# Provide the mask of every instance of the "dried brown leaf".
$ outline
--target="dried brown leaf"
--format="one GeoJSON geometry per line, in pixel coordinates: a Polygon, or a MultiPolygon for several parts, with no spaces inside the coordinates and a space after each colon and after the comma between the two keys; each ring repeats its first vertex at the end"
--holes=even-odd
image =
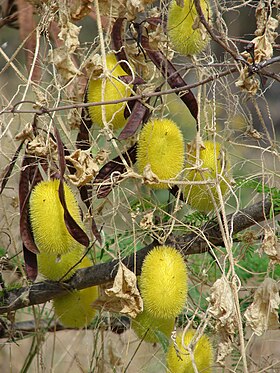
{"type": "Polygon", "coordinates": [[[260,336],[268,329],[278,329],[279,327],[278,311],[280,303],[279,288],[278,283],[274,280],[270,278],[266,278],[256,291],[254,295],[254,300],[252,304],[248,307],[244,315],[247,321],[247,324],[252,328],[256,335],[260,336]]]}
{"type": "Polygon", "coordinates": [[[37,259],[37,255],[36,254],[32,252],[23,245],[23,253],[24,257],[25,267],[26,274],[28,279],[32,281],[35,281],[36,278],[38,273],[37,259]]]}
{"type": "Polygon", "coordinates": [[[15,140],[19,141],[20,140],[32,140],[34,136],[33,133],[33,128],[31,123],[27,123],[22,131],[18,133],[15,137],[15,140]]]}
{"type": "Polygon", "coordinates": [[[71,0],[70,7],[70,13],[72,20],[76,21],[81,19],[88,15],[92,10],[91,6],[93,2],[93,0],[71,0]]]}
{"type": "Polygon", "coordinates": [[[3,191],[8,181],[13,169],[16,162],[19,154],[24,143],[24,141],[22,141],[18,147],[11,161],[4,170],[3,174],[1,176],[0,181],[1,179],[0,190],[0,196],[3,191]]]}
{"type": "Polygon", "coordinates": [[[38,135],[31,141],[27,144],[26,149],[26,153],[32,155],[39,157],[45,157],[48,155],[52,155],[55,151],[56,153],[56,145],[50,136],[46,141],[45,139],[42,135],[38,135]]]}
{"type": "Polygon", "coordinates": [[[236,82],[235,85],[241,89],[242,90],[247,92],[252,95],[256,95],[257,92],[260,86],[260,83],[256,76],[250,74],[247,66],[241,68],[239,78],[236,82]]]}
{"type": "Polygon", "coordinates": [[[131,114],[124,128],[121,132],[118,138],[119,140],[123,140],[128,138],[134,135],[137,130],[141,125],[143,123],[149,112],[148,108],[140,102],[138,100],[133,107],[131,114]]]}
{"type": "Polygon", "coordinates": [[[147,2],[147,0],[116,0],[112,2],[107,0],[99,0],[99,6],[101,14],[115,18],[125,17],[129,20],[133,20],[137,17],[138,13],[142,12],[145,10],[145,6],[147,2]]]}
{"type": "Polygon", "coordinates": [[[87,61],[85,65],[85,69],[87,73],[87,76],[91,79],[96,79],[100,78],[101,74],[103,73],[103,69],[102,58],[99,54],[94,54],[94,55],[90,57],[87,61]]]}
{"type": "Polygon", "coordinates": [[[276,264],[280,264],[280,245],[278,241],[277,237],[273,231],[273,230],[270,229],[268,227],[265,231],[264,238],[261,246],[260,251],[263,252],[268,255],[269,259],[276,264]]]}
{"type": "Polygon", "coordinates": [[[95,161],[100,165],[104,163],[106,160],[107,162],[110,153],[109,151],[105,149],[101,149],[96,155],[95,157],[95,161]]]}
{"type": "Polygon", "coordinates": [[[143,181],[144,183],[149,185],[152,184],[157,184],[159,183],[159,179],[157,175],[152,171],[151,166],[152,165],[148,164],[144,167],[143,174],[143,181]]]}
{"type": "Polygon", "coordinates": [[[51,51],[50,57],[50,61],[54,64],[62,79],[66,81],[68,81],[73,78],[73,77],[82,75],[82,73],[78,70],[73,61],[71,57],[71,55],[66,47],[62,46],[51,51]]]}
{"type": "Polygon", "coordinates": [[[70,156],[66,156],[65,159],[71,162],[76,170],[76,174],[67,175],[74,185],[78,186],[78,187],[89,183],[98,172],[99,171],[99,167],[92,157],[90,151],[84,151],[80,149],[76,149],[70,156]]]}
{"type": "Polygon", "coordinates": [[[81,244],[85,246],[89,246],[89,239],[87,235],[83,230],[73,218],[70,213],[67,206],[65,198],[63,177],[65,172],[66,166],[66,162],[64,152],[64,148],[59,132],[55,126],[54,132],[57,143],[58,155],[60,175],[59,191],[59,196],[60,202],[64,210],[64,221],[68,231],[75,240],[81,244]]]}
{"type": "Polygon", "coordinates": [[[112,287],[105,290],[104,294],[98,300],[93,303],[93,307],[105,309],[114,312],[126,314],[134,318],[141,312],[143,311],[143,302],[137,287],[137,280],[136,275],[127,268],[124,264],[120,262],[117,274],[114,280],[112,287]]]}
{"type": "Polygon", "coordinates": [[[232,290],[228,281],[225,277],[221,277],[223,278],[217,280],[212,287],[210,293],[210,297],[206,299],[209,301],[209,306],[208,311],[212,316],[215,320],[215,327],[220,336],[220,340],[218,344],[217,362],[224,365],[224,360],[227,355],[231,352],[232,346],[231,348],[233,337],[237,328],[237,318],[232,290]]]}
{"type": "MultiPolygon", "coordinates": [[[[278,35],[276,31],[279,24],[278,20],[270,15],[263,1],[260,1],[256,9],[256,18],[257,28],[255,32],[256,36],[251,42],[254,47],[253,51],[254,59],[252,58],[251,54],[246,51],[241,53],[241,54],[247,61],[250,65],[254,63],[256,65],[262,62],[270,59],[273,55],[273,46],[278,35]]],[[[236,85],[242,89],[252,95],[256,95],[260,84],[257,78],[253,75],[248,67],[244,66],[240,71],[240,75],[236,85]]]]}
{"type": "Polygon", "coordinates": [[[67,50],[69,54],[70,54],[74,53],[76,49],[80,44],[79,39],[79,35],[81,28],[81,26],[77,26],[67,20],[61,24],[61,30],[59,34],[58,35],[59,39],[63,41],[63,44],[67,50]]]}
{"type": "Polygon", "coordinates": [[[139,224],[141,228],[145,230],[150,229],[154,226],[153,218],[154,212],[155,211],[151,211],[144,215],[144,216],[141,220],[139,224]]]}

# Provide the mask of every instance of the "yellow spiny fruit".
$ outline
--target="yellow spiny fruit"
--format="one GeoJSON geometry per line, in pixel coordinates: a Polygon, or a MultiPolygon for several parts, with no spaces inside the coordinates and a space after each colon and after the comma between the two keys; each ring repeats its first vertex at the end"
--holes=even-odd
{"type": "MultiPolygon", "coordinates": [[[[58,192],[59,184],[59,180],[55,179],[50,181],[43,181],[36,185],[31,194],[30,201],[30,217],[32,229],[36,245],[41,253],[53,253],[57,255],[63,254],[68,252],[75,248],[84,248],[70,234],[67,229],[64,220],[64,211],[59,198],[58,192]]],[[[82,223],[78,204],[72,191],[66,184],[64,184],[65,198],[66,204],[69,211],[74,220],[82,227],[82,223]]]]}
{"type": "MultiPolygon", "coordinates": [[[[174,346],[174,341],[170,344],[167,352],[166,359],[168,369],[168,372],[175,373],[194,373],[195,371],[193,367],[190,355],[188,351],[182,347],[182,337],[183,333],[181,332],[177,334],[176,341],[176,349],[174,346]]],[[[212,372],[211,366],[213,363],[213,350],[212,345],[210,341],[206,335],[202,335],[194,347],[194,358],[195,362],[198,372],[208,373],[212,372]]],[[[191,330],[185,333],[184,343],[187,347],[189,345],[195,334],[195,330],[191,330]]]]}
{"type": "MultiPolygon", "coordinates": [[[[151,170],[159,179],[166,180],[175,178],[182,171],[184,162],[184,141],[182,133],[176,124],[172,121],[168,119],[153,119],[144,126],[140,133],[137,150],[137,165],[140,173],[143,173],[145,167],[150,165],[151,170]]],[[[168,189],[168,183],[159,183],[150,185],[154,188],[168,189]]]]}
{"type": "MultiPolygon", "coordinates": [[[[193,0],[184,0],[184,5],[182,8],[176,4],[176,0],[173,0],[170,5],[168,12],[168,20],[167,24],[168,34],[175,50],[184,55],[194,55],[204,50],[209,41],[209,35],[199,20],[193,0]]],[[[207,21],[211,16],[211,11],[209,1],[205,0],[201,0],[200,3],[202,10],[207,21]]]]}
{"type": "Polygon", "coordinates": [[[38,271],[49,280],[56,281],[60,280],[63,276],[63,281],[65,281],[71,277],[75,272],[79,266],[75,266],[83,256],[83,250],[79,247],[74,249],[67,253],[59,255],[52,253],[47,253],[42,252],[37,255],[38,265],[38,271]],[[68,274],[67,272],[71,269],[71,270],[68,274]],[[75,267],[72,269],[70,268],[75,267]]]}
{"type": "Polygon", "coordinates": [[[169,338],[173,329],[174,329],[175,319],[173,318],[156,318],[147,312],[144,307],[144,311],[142,313],[138,314],[136,318],[132,320],[132,327],[135,332],[140,339],[144,339],[144,341],[152,343],[156,343],[159,341],[157,332],[160,332],[164,334],[169,338]]]}
{"type": "MultiPolygon", "coordinates": [[[[118,77],[128,75],[117,62],[115,54],[111,53],[106,55],[106,61],[107,69],[111,70],[111,74],[105,78],[103,78],[91,79],[89,83],[87,96],[88,102],[96,102],[116,100],[129,97],[131,93],[131,89],[129,85],[121,81],[118,77]],[[104,92],[103,101],[102,98],[102,81],[105,79],[104,92]]],[[[124,111],[126,106],[125,102],[113,104],[104,105],[105,115],[107,123],[111,123],[115,129],[122,128],[125,124],[126,120],[124,117],[124,111]]],[[[88,108],[92,122],[102,127],[104,126],[102,118],[102,106],[92,106],[88,108]]]]}
{"type": "MultiPolygon", "coordinates": [[[[191,170],[186,172],[185,179],[191,181],[215,180],[218,174],[222,174],[225,180],[219,180],[219,187],[220,185],[222,195],[226,194],[228,190],[230,162],[229,161],[222,152],[220,144],[209,141],[204,141],[204,147],[200,148],[199,158],[201,162],[201,169],[199,170],[191,170]],[[205,168],[206,170],[200,170],[205,168]]],[[[219,206],[219,199],[217,189],[215,185],[199,184],[195,185],[188,185],[185,187],[184,194],[187,203],[193,208],[201,211],[208,212],[214,209],[212,198],[213,198],[219,206]]],[[[186,167],[194,167],[196,160],[196,148],[191,148],[186,167]]]]}
{"type": "MultiPolygon", "coordinates": [[[[91,305],[97,299],[98,295],[98,286],[94,286],[84,289],[78,291],[76,290],[60,297],[53,299],[53,302],[55,313],[58,316],[60,321],[64,326],[74,328],[79,328],[84,327],[90,324],[96,312],[91,305]]],[[[82,262],[77,269],[88,267],[92,265],[91,261],[86,257],[85,257],[82,262]]]]}
{"type": "Polygon", "coordinates": [[[157,318],[169,319],[174,318],[182,311],[187,297],[187,270],[182,255],[174,248],[166,246],[158,246],[149,252],[143,263],[139,284],[141,294],[146,311],[154,317],[157,318]]]}

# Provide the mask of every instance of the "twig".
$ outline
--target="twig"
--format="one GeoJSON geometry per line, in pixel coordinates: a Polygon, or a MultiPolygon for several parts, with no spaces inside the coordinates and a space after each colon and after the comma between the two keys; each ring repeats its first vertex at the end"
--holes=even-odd
{"type": "Polygon", "coordinates": [[[15,109],[16,105],[24,103],[31,103],[35,104],[35,102],[26,101],[22,101],[17,103],[12,107],[8,109],[4,109],[0,111],[0,115],[4,113],[28,113],[40,115],[53,112],[73,109],[74,108],[78,109],[81,108],[99,106],[104,105],[108,105],[131,101],[139,100],[144,99],[151,97],[166,95],[173,93],[180,92],[191,89],[228,75],[232,73],[237,72],[237,68],[232,68],[225,71],[211,76],[199,82],[176,88],[170,89],[165,90],[160,92],[152,92],[123,98],[118,100],[114,100],[99,102],[91,102],[76,104],[66,105],[57,107],[53,107],[49,108],[43,107],[41,109],[17,110],[15,109]]]}

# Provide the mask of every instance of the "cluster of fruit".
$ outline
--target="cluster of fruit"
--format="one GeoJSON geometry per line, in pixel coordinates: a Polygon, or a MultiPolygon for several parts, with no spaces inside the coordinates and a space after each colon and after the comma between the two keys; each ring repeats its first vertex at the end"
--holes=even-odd
{"type": "MultiPolygon", "coordinates": [[[[157,343],[161,332],[169,339],[175,324],[175,319],[183,310],[187,297],[187,271],[183,256],[176,249],[166,246],[157,246],[145,258],[139,280],[139,287],[143,300],[144,310],[132,321],[132,326],[138,337],[148,342],[157,343]]],[[[193,359],[186,348],[191,342],[195,336],[195,330],[190,329],[185,332],[177,332],[176,339],[170,342],[166,356],[166,365],[171,373],[186,372],[190,373],[194,372],[192,360],[194,360],[196,367],[199,372],[211,372],[211,366],[213,362],[213,355],[212,344],[206,335],[200,336],[193,350],[193,359]]]]}
{"type": "MultiPolygon", "coordinates": [[[[84,257],[84,246],[79,243],[71,236],[66,227],[64,220],[64,211],[59,198],[59,180],[55,179],[50,181],[44,181],[40,183],[33,189],[30,199],[30,219],[35,242],[40,252],[37,256],[39,272],[46,278],[53,281],[66,280],[70,278],[74,274],[77,269],[88,267],[92,265],[88,257],[84,257]]],[[[73,291],[68,294],[53,299],[54,309],[62,324],[68,327],[79,328],[89,324],[95,315],[95,310],[90,306],[98,296],[98,287],[90,287],[85,289],[77,291],[73,291]]],[[[71,189],[65,184],[64,186],[65,200],[70,214],[81,227],[83,226],[77,201],[71,189]]]]}
{"type": "MultiPolygon", "coordinates": [[[[132,326],[138,337],[148,342],[158,343],[158,332],[162,333],[169,338],[174,328],[176,318],[183,310],[187,296],[187,270],[183,257],[176,249],[166,246],[158,246],[151,250],[144,260],[139,281],[139,286],[145,309],[132,322],[132,326]]],[[[39,272],[49,280],[57,281],[69,279],[77,269],[91,266],[91,262],[87,257],[83,257],[83,246],[72,237],[66,228],[63,216],[64,212],[59,199],[59,180],[42,181],[33,189],[30,200],[30,220],[35,241],[40,251],[38,258],[39,272]]],[[[91,305],[98,296],[98,287],[91,287],[86,289],[73,291],[68,294],[55,298],[53,302],[55,312],[64,326],[77,328],[90,324],[96,312],[91,305]]],[[[185,371],[193,372],[192,359],[183,346],[189,344],[195,335],[195,330],[190,330],[184,335],[178,332],[175,343],[170,343],[166,358],[168,367],[171,372],[185,371]]],[[[195,363],[199,371],[210,372],[213,357],[212,346],[208,338],[204,335],[199,338],[195,346],[193,353],[195,363]]],[[[70,188],[65,183],[65,199],[69,212],[79,225],[83,226],[80,215],[78,204],[70,188]]]]}
{"type": "MultiPolygon", "coordinates": [[[[198,210],[206,212],[213,210],[215,205],[220,205],[219,188],[223,197],[229,189],[229,176],[230,164],[221,148],[221,144],[210,141],[205,141],[198,150],[197,146],[192,145],[189,150],[185,162],[185,148],[184,139],[180,129],[175,122],[169,119],[159,119],[155,118],[148,121],[140,132],[137,149],[137,165],[140,173],[144,173],[147,168],[161,181],[157,183],[150,184],[152,188],[164,188],[168,189],[170,182],[174,185],[178,181],[186,181],[183,191],[186,201],[190,206],[198,210]]],[[[127,86],[117,77],[127,75],[117,63],[116,57],[112,54],[108,54],[106,59],[107,67],[112,69],[116,66],[111,75],[109,80],[105,80],[105,85],[104,96],[101,98],[101,93],[102,79],[91,80],[89,84],[88,99],[91,102],[104,100],[109,101],[115,98],[127,97],[127,86]]],[[[122,128],[125,124],[125,116],[124,118],[125,103],[111,104],[105,105],[104,110],[107,121],[113,124],[115,129],[122,128]]],[[[101,126],[103,125],[102,117],[101,106],[93,106],[89,108],[92,121],[101,126]]]]}
{"type": "MultiPolygon", "coordinates": [[[[192,146],[186,154],[183,135],[176,123],[169,119],[152,118],[142,127],[137,146],[137,170],[145,176],[150,170],[159,182],[149,183],[152,188],[164,189],[177,183],[184,186],[182,190],[187,203],[195,209],[208,212],[220,205],[220,199],[228,190],[229,183],[227,174],[230,166],[222,156],[221,145],[211,141],[205,141],[200,147],[192,146]]],[[[162,333],[169,338],[174,328],[176,318],[183,310],[187,297],[187,270],[183,257],[176,249],[160,245],[149,252],[144,261],[139,281],[139,288],[143,299],[144,309],[132,322],[133,329],[140,338],[153,343],[158,342],[158,333],[162,333]]],[[[39,272],[48,279],[54,281],[69,279],[77,269],[91,266],[91,262],[84,254],[84,247],[73,238],[65,225],[64,212],[59,199],[59,180],[42,181],[33,189],[30,200],[30,219],[35,242],[40,252],[38,259],[39,272]]],[[[93,123],[102,127],[104,123],[109,123],[115,129],[123,128],[126,123],[125,112],[128,104],[122,100],[133,93],[133,85],[129,83],[128,74],[124,71],[113,53],[108,53],[105,63],[107,72],[104,76],[89,80],[87,96],[88,102],[121,101],[103,106],[89,106],[89,112],[93,123]]],[[[168,34],[175,50],[185,55],[193,55],[202,51],[208,43],[209,39],[206,32],[196,20],[198,16],[192,1],[185,1],[183,7],[178,6],[175,0],[170,5],[167,24],[168,34]]],[[[189,330],[185,333],[178,332],[176,340],[170,343],[166,358],[168,369],[172,372],[194,372],[193,361],[199,371],[210,372],[213,358],[212,345],[205,335],[200,336],[191,354],[187,348],[195,336],[195,330],[189,330]]],[[[89,325],[95,314],[91,305],[98,296],[98,287],[91,287],[83,290],[69,292],[69,294],[55,298],[53,302],[55,312],[64,326],[80,328],[89,325]]],[[[83,227],[78,204],[70,188],[65,184],[65,200],[70,214],[80,227],[83,227]]],[[[202,12],[210,14],[209,2],[201,0],[202,12]]]]}

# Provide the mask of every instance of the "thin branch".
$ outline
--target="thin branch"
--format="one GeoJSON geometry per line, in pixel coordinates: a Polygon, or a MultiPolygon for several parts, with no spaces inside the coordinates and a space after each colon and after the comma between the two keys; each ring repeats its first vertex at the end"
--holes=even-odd
{"type": "Polygon", "coordinates": [[[172,93],[176,93],[191,89],[215,80],[235,72],[237,72],[237,68],[232,68],[223,72],[215,74],[207,78],[196,83],[190,84],[180,87],[166,90],[159,92],[142,93],[141,95],[137,95],[123,98],[118,100],[114,100],[99,102],[91,102],[76,104],[67,105],[56,107],[51,107],[49,108],[43,107],[40,109],[16,110],[16,106],[23,103],[28,103],[35,104],[35,102],[29,101],[19,102],[14,105],[8,109],[3,109],[0,113],[0,115],[4,113],[28,113],[40,115],[59,111],[68,110],[75,108],[77,109],[81,108],[98,106],[115,104],[125,102],[139,100],[144,100],[149,97],[153,97],[171,94],[172,93]]]}
{"type": "MultiPolygon", "coordinates": [[[[118,268],[119,260],[114,260],[109,262],[78,270],[70,280],[64,283],[47,281],[36,283],[28,287],[7,291],[6,296],[1,299],[0,315],[2,314],[33,305],[44,303],[57,296],[60,296],[71,290],[75,289],[80,290],[91,286],[100,285],[111,281],[115,278],[118,268]]],[[[185,234],[181,236],[171,236],[166,243],[181,251],[184,255],[197,254],[209,251],[210,245],[223,245],[222,237],[217,222],[211,222],[198,232],[185,234]]],[[[231,233],[235,234],[257,223],[269,218],[271,206],[271,200],[268,198],[257,203],[234,214],[228,215],[227,220],[231,233]]],[[[122,261],[132,272],[136,267],[136,275],[140,274],[143,261],[148,252],[158,243],[154,242],[139,250],[135,255],[134,253],[124,258],[122,261]]]]}
{"type": "MultiPolygon", "coordinates": [[[[14,341],[23,339],[24,336],[30,336],[37,333],[39,329],[49,333],[64,330],[75,330],[77,328],[67,327],[57,322],[52,318],[47,320],[43,319],[37,320],[32,319],[27,321],[23,321],[12,323],[13,322],[8,322],[4,319],[0,320],[0,339],[8,339],[8,341],[14,341]]],[[[89,325],[85,326],[84,329],[89,330],[100,329],[105,330],[109,330],[117,334],[121,334],[127,330],[130,326],[130,320],[127,316],[111,317],[110,318],[106,317],[99,317],[98,322],[93,322],[89,325]]]]}
{"type": "Polygon", "coordinates": [[[237,53],[231,49],[225,41],[221,34],[216,34],[217,31],[213,29],[209,23],[207,22],[202,10],[200,2],[200,0],[194,0],[194,3],[196,10],[201,22],[211,37],[211,39],[215,41],[218,44],[233,57],[234,60],[239,61],[242,59],[242,56],[237,53]]]}

